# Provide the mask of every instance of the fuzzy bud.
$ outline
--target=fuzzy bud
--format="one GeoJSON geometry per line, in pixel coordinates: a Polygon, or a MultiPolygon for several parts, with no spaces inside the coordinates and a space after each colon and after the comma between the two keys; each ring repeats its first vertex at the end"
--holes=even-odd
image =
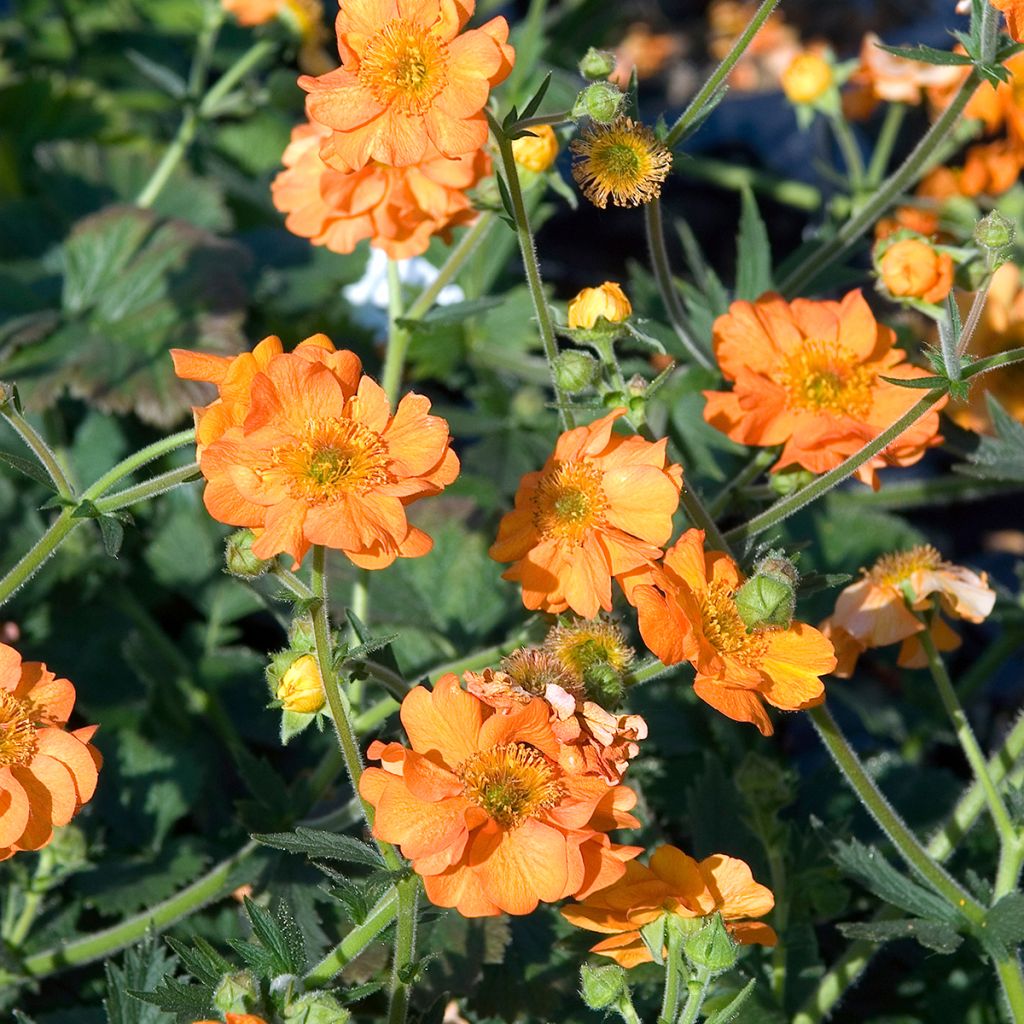
{"type": "Polygon", "coordinates": [[[1008,247],[1013,243],[1015,235],[1014,223],[997,210],[993,210],[978,222],[975,228],[974,237],[978,245],[984,248],[1000,252],[1008,247]]]}
{"type": "Polygon", "coordinates": [[[685,955],[692,965],[705,968],[713,974],[719,974],[729,969],[736,963],[737,957],[736,944],[726,930],[720,914],[715,914],[700,930],[690,935],[685,939],[684,948],[685,955]]]}
{"type": "Polygon", "coordinates": [[[591,1010],[603,1010],[614,1006],[627,992],[625,970],[617,964],[593,964],[584,962],[580,970],[581,994],[584,1002],[591,1010]]]}
{"type": "Polygon", "coordinates": [[[776,626],[786,628],[791,623],[796,601],[796,587],[799,581],[799,574],[791,561],[778,551],[773,551],[756,563],[754,573],[740,588],[736,595],[736,607],[742,619],[749,629],[776,626]]]}
{"type": "Polygon", "coordinates": [[[318,667],[315,658],[311,655],[305,654],[296,659],[282,676],[276,692],[277,699],[281,701],[284,710],[298,713],[311,714],[320,710],[326,703],[318,667]]]}
{"type": "Polygon", "coordinates": [[[535,125],[528,129],[529,133],[513,140],[512,145],[513,156],[516,163],[527,170],[537,173],[542,173],[550,168],[558,155],[559,146],[557,137],[551,125],[535,125]]]}
{"type": "Polygon", "coordinates": [[[602,318],[610,324],[623,323],[632,313],[632,306],[618,282],[607,281],[597,287],[584,288],[569,302],[567,310],[568,326],[573,329],[593,330],[602,318]]]}
{"type": "Polygon", "coordinates": [[[571,113],[573,119],[588,117],[601,124],[612,124],[618,116],[625,96],[617,86],[606,82],[595,82],[578,94],[571,113]]]}
{"type": "Polygon", "coordinates": [[[783,497],[792,494],[813,482],[816,478],[815,474],[806,469],[795,467],[790,467],[770,474],[769,484],[774,492],[783,497]]]}
{"type": "Polygon", "coordinates": [[[621,704],[625,691],[624,683],[621,675],[611,666],[605,663],[595,663],[586,668],[583,673],[584,687],[587,697],[607,710],[615,709],[621,704]]]}
{"type": "Polygon", "coordinates": [[[590,47],[578,64],[579,73],[589,81],[597,81],[608,78],[614,70],[616,65],[616,59],[613,53],[590,47]]]}
{"type": "Polygon", "coordinates": [[[260,559],[252,553],[252,545],[254,538],[253,532],[248,529],[240,529],[230,535],[225,545],[225,560],[227,572],[234,576],[245,579],[257,578],[265,574],[272,563],[268,560],[260,559]]]}
{"type": "Polygon", "coordinates": [[[555,380],[560,390],[570,394],[575,394],[583,391],[593,384],[597,376],[598,362],[586,352],[569,350],[559,354],[554,363],[555,380]]]}
{"type": "Polygon", "coordinates": [[[259,998],[259,989],[256,979],[249,971],[241,971],[224,975],[214,991],[213,1004],[219,1011],[226,1013],[245,1013],[252,1002],[259,998]]]}
{"type": "Polygon", "coordinates": [[[347,1024],[351,1017],[350,1012],[346,1009],[331,995],[325,992],[313,992],[300,996],[289,1004],[283,1014],[283,1020],[289,1024],[347,1024]]]}

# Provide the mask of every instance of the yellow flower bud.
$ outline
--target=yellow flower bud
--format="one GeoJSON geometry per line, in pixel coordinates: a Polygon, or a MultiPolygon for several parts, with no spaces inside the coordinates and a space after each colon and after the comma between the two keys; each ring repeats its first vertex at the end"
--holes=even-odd
{"type": "Polygon", "coordinates": [[[600,287],[583,289],[568,305],[568,324],[570,328],[593,329],[601,316],[611,323],[620,323],[632,314],[632,307],[618,282],[604,282],[600,287]]]}
{"type": "Polygon", "coordinates": [[[834,79],[833,70],[829,62],[819,54],[809,51],[798,55],[789,65],[781,76],[781,84],[786,97],[793,103],[811,104],[821,99],[832,87],[834,79]]]}
{"type": "Polygon", "coordinates": [[[517,164],[526,169],[538,173],[546,171],[555,161],[559,148],[557,137],[551,125],[537,125],[528,129],[532,134],[515,139],[512,143],[513,156],[517,164]]]}
{"type": "Polygon", "coordinates": [[[311,714],[320,710],[325,705],[325,698],[316,661],[313,656],[306,654],[296,659],[283,675],[277,690],[277,699],[281,701],[284,710],[298,713],[311,714]]]}

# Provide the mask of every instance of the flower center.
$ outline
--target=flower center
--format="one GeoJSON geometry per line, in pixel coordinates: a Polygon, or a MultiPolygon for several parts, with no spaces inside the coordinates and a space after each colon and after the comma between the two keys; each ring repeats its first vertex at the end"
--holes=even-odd
{"type": "Polygon", "coordinates": [[[737,609],[733,589],[723,581],[716,581],[711,583],[701,602],[702,631],[706,639],[720,654],[730,656],[749,667],[758,667],[767,650],[767,630],[749,632],[737,609]]]}
{"type": "Polygon", "coordinates": [[[388,482],[388,449],[379,434],[351,420],[310,420],[304,437],[294,443],[274,450],[272,456],[273,464],[284,470],[288,477],[290,494],[294,497],[316,504],[330,501],[344,494],[365,494],[373,488],[388,482]]]}
{"type": "Polygon", "coordinates": [[[932,545],[920,545],[903,552],[886,555],[880,558],[867,574],[873,583],[884,586],[897,587],[910,580],[915,572],[923,570],[930,571],[939,569],[945,564],[940,553],[932,545]]]}
{"type": "Polygon", "coordinates": [[[510,830],[558,803],[565,792],[556,776],[554,767],[541,752],[524,743],[512,743],[477,752],[460,765],[456,772],[463,782],[463,795],[487,813],[504,829],[510,830]]]}
{"type": "Polygon", "coordinates": [[[427,30],[408,20],[398,18],[390,21],[368,42],[361,58],[358,74],[361,84],[371,92],[379,103],[405,114],[423,114],[428,110],[433,100],[446,84],[447,48],[427,30]]]}
{"type": "Polygon", "coordinates": [[[860,418],[865,417],[871,408],[871,388],[875,375],[865,366],[858,364],[857,358],[837,343],[817,340],[807,340],[798,352],[786,358],[779,381],[788,393],[789,406],[815,413],[823,412],[860,418]]]}
{"type": "Polygon", "coordinates": [[[573,165],[573,175],[586,196],[600,208],[605,208],[610,197],[617,206],[635,206],[649,202],[658,196],[672,163],[671,153],[649,129],[624,117],[610,126],[598,125],[572,143],[571,150],[579,158],[573,165]]]}
{"type": "Polygon", "coordinates": [[[0,767],[24,765],[31,761],[37,746],[36,732],[32,722],[28,703],[0,689],[0,767]]]}
{"type": "Polygon", "coordinates": [[[534,495],[534,524],[543,538],[554,537],[575,545],[580,545],[588,532],[603,523],[608,503],[601,486],[602,472],[596,465],[579,460],[565,463],[558,463],[542,478],[534,495]]]}

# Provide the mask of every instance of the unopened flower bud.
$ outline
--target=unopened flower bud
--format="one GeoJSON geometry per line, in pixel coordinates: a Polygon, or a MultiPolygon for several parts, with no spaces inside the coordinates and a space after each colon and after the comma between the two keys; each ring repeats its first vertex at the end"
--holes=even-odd
{"type": "Polygon", "coordinates": [[[213,1004],[217,1010],[226,1013],[245,1013],[249,1007],[250,1003],[259,997],[259,988],[255,978],[249,971],[241,971],[224,975],[214,991],[213,1004]]]}
{"type": "Polygon", "coordinates": [[[1014,224],[997,210],[993,210],[978,222],[975,228],[974,235],[975,241],[981,246],[998,252],[1007,248],[1013,243],[1015,234],[1014,224]]]}
{"type": "Polygon", "coordinates": [[[240,529],[230,535],[225,545],[225,560],[227,572],[239,578],[250,579],[259,577],[266,573],[271,564],[270,560],[260,559],[252,553],[252,544],[254,540],[254,533],[248,529],[240,529]]]}
{"type": "Polygon", "coordinates": [[[305,652],[312,652],[315,648],[315,639],[313,626],[308,617],[300,616],[292,620],[288,632],[289,646],[292,651],[305,652]]]}
{"type": "Polygon", "coordinates": [[[815,474],[803,468],[791,467],[770,474],[769,484],[774,492],[781,496],[788,496],[815,481],[815,474]]]}
{"type": "Polygon", "coordinates": [[[834,80],[833,70],[829,62],[821,55],[812,51],[808,51],[797,55],[781,75],[782,88],[789,102],[803,104],[813,104],[822,98],[832,87],[834,80]]]}
{"type": "Polygon", "coordinates": [[[341,1005],[335,997],[325,992],[312,992],[301,996],[289,1003],[283,1014],[283,1019],[290,1024],[347,1024],[351,1016],[350,1012],[341,1005]]]}
{"type": "Polygon", "coordinates": [[[573,119],[588,117],[601,124],[610,124],[616,120],[625,96],[617,86],[606,82],[594,82],[578,94],[571,115],[573,119]]]}
{"type": "Polygon", "coordinates": [[[568,324],[571,329],[593,329],[601,318],[612,324],[622,323],[633,313],[631,303],[617,282],[606,281],[600,287],[582,289],[568,304],[568,324]]]}
{"type": "Polygon", "coordinates": [[[614,70],[616,65],[616,59],[613,53],[590,47],[578,64],[579,73],[590,82],[608,78],[614,70]]]}
{"type": "Polygon", "coordinates": [[[561,391],[571,394],[582,392],[595,381],[598,371],[598,362],[587,353],[573,350],[569,350],[559,354],[554,363],[554,373],[556,384],[561,391]]]}
{"type": "Polygon", "coordinates": [[[782,552],[772,552],[756,564],[754,573],[740,588],[735,596],[737,612],[749,629],[777,626],[787,628],[791,622],[795,607],[796,587],[799,581],[799,575],[793,563],[786,558],[782,552]]]}
{"type": "Polygon", "coordinates": [[[607,1009],[613,1006],[627,991],[625,972],[623,968],[617,964],[593,964],[584,962],[580,970],[581,994],[584,1002],[590,1009],[597,1010],[607,1009]]]}
{"type": "Polygon", "coordinates": [[[684,943],[684,951],[687,958],[695,967],[703,967],[715,974],[719,974],[729,969],[736,963],[737,957],[736,945],[724,926],[721,915],[716,913],[700,930],[688,936],[684,943]]]}
{"type": "Polygon", "coordinates": [[[953,285],[955,267],[951,255],[920,237],[904,237],[890,243],[887,239],[881,243],[876,254],[876,265],[880,280],[891,297],[898,299],[911,299],[930,304],[940,303],[947,297],[953,285]]]}
{"type": "Polygon", "coordinates": [[[556,159],[559,149],[558,139],[551,125],[543,124],[526,129],[532,134],[524,135],[512,141],[512,150],[515,161],[518,165],[532,172],[541,173],[549,169],[556,159]]]}
{"type": "Polygon", "coordinates": [[[622,676],[607,664],[593,664],[583,671],[584,691],[587,697],[607,710],[613,710],[619,707],[625,692],[625,688],[622,676]]]}
{"type": "Polygon", "coordinates": [[[296,659],[284,673],[277,688],[276,695],[284,710],[305,714],[311,714],[320,710],[325,704],[325,698],[316,659],[312,656],[307,654],[296,659]]]}

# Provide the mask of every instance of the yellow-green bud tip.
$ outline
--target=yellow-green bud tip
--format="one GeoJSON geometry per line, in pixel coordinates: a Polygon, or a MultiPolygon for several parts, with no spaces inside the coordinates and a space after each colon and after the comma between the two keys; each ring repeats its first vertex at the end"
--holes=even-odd
{"type": "Polygon", "coordinates": [[[590,47],[578,64],[579,73],[590,82],[608,78],[614,70],[616,65],[616,59],[613,53],[590,47]]]}

